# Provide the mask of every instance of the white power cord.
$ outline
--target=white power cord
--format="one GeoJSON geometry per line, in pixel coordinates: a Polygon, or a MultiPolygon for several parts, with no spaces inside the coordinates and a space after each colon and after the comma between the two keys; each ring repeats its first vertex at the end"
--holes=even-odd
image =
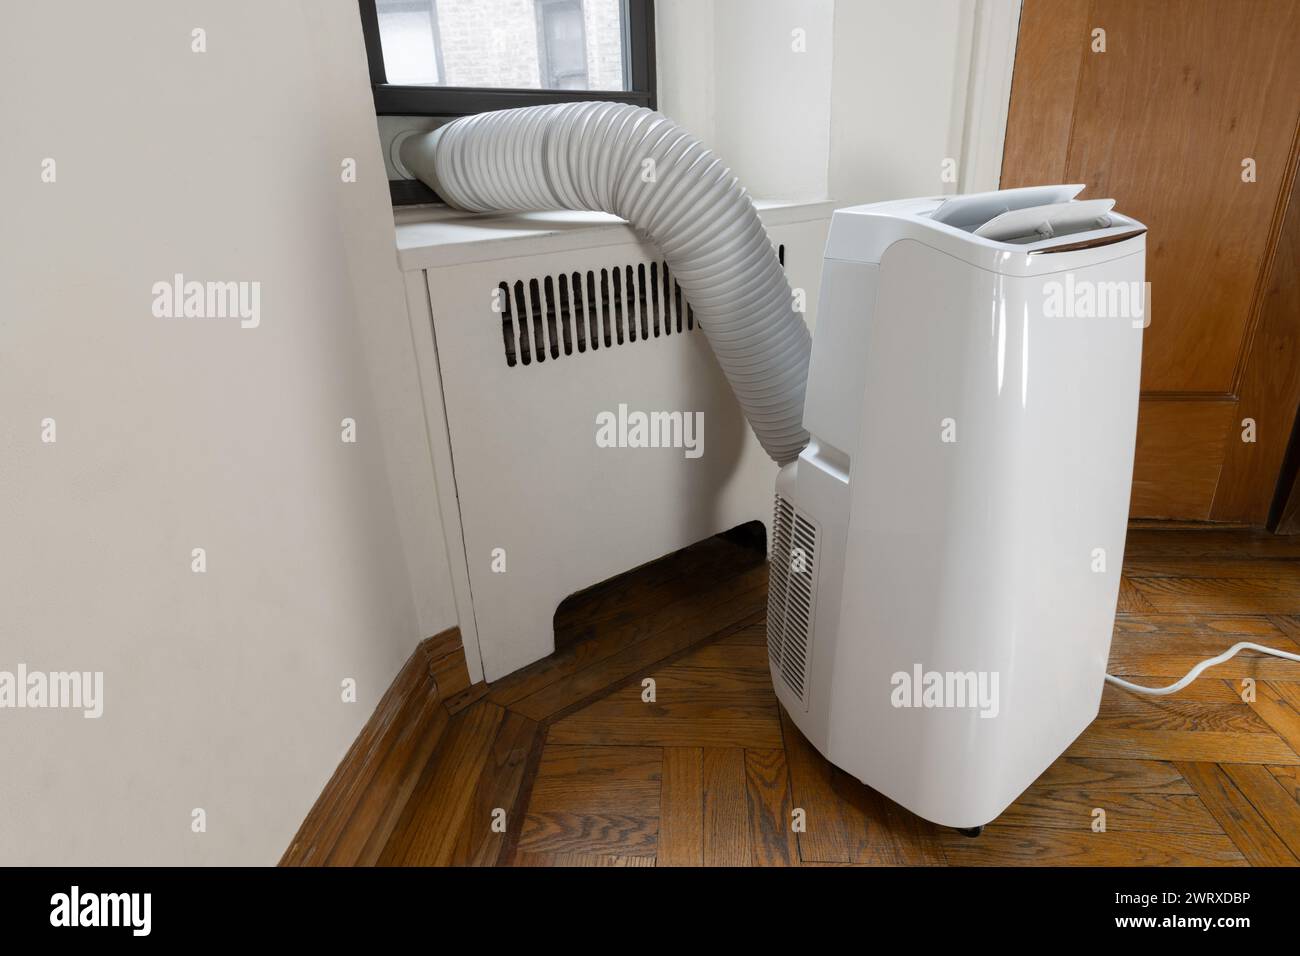
{"type": "Polygon", "coordinates": [[[1185,688],[1207,669],[1231,658],[1241,651],[1248,649],[1292,661],[1300,662],[1300,655],[1250,642],[1237,643],[1220,655],[1200,662],[1185,676],[1175,683],[1165,687],[1155,688],[1137,685],[1109,674],[1106,675],[1106,681],[1129,691],[1141,694],[1161,696],[1175,693],[1185,688]]]}

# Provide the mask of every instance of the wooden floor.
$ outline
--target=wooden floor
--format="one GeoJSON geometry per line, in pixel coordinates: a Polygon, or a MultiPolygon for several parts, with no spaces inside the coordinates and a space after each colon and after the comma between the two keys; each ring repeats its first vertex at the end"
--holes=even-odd
{"type": "MultiPolygon", "coordinates": [[[[1218,667],[1175,698],[1139,698],[1107,686],[1099,717],[1060,759],[977,839],[920,820],[825,762],[784,716],[770,685],[764,643],[766,568],[760,552],[735,540],[716,538],[572,599],[556,618],[558,653],[503,681],[463,694],[382,852],[380,864],[550,866],[944,864],[1153,865],[1297,865],[1300,861],[1300,664],[1246,654],[1218,667]],[[805,810],[806,831],[790,832],[793,808],[805,810]],[[1242,702],[1240,681],[1255,678],[1255,701],[1242,702]],[[655,680],[655,703],[641,700],[645,678],[655,680]],[[1106,832],[1092,830],[1096,808],[1105,810],[1106,832]]],[[[1300,653],[1300,541],[1249,531],[1131,530],[1109,670],[1142,683],[1167,683],[1238,640],[1251,640],[1300,653]]]]}

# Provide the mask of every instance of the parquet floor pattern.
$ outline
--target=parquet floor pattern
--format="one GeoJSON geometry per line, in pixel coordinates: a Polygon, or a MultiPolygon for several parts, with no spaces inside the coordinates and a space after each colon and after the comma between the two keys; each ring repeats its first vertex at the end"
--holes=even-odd
{"type": "MultiPolygon", "coordinates": [[[[556,619],[558,653],[497,683],[463,694],[380,856],[380,864],[556,866],[797,865],[1300,865],[1300,664],[1245,654],[1212,670],[1185,692],[1172,698],[1139,698],[1107,686],[1098,718],[1056,763],[978,838],[972,839],[917,818],[822,760],[785,717],[770,686],[765,647],[766,566],[760,551],[730,536],[711,539],[566,601],[556,619]],[[795,834],[790,826],[793,809],[802,808],[807,828],[795,834]],[[1241,699],[1242,678],[1255,679],[1254,701],[1241,699]],[[1092,830],[1096,808],[1106,810],[1106,832],[1092,830]],[[644,679],[654,679],[655,702],[642,700],[644,679]]],[[[1238,640],[1252,640],[1300,653],[1300,540],[1245,530],[1130,530],[1109,670],[1142,683],[1167,683],[1238,640]]]]}

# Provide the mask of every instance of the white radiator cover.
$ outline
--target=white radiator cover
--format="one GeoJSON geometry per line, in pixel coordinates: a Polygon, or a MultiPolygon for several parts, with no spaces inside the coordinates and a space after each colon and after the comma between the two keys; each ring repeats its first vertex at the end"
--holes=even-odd
{"type": "MultiPolygon", "coordinates": [[[[681,325],[654,332],[655,294],[644,320],[650,337],[641,337],[641,310],[634,342],[624,324],[622,345],[613,326],[608,347],[601,324],[599,348],[583,350],[571,324],[567,352],[563,333],[538,362],[533,325],[527,365],[517,343],[515,365],[508,364],[498,289],[551,279],[557,305],[573,304],[570,281],[562,298],[557,276],[594,272],[598,288],[603,269],[613,295],[611,270],[655,266],[662,290],[662,257],[625,226],[529,233],[536,216],[493,219],[496,239],[481,220],[456,219],[468,243],[441,242],[435,256],[419,246],[421,231],[446,234],[432,225],[398,226],[403,265],[424,264],[436,353],[436,374],[423,374],[426,407],[441,402],[449,438],[454,488],[438,488],[441,497],[453,494],[461,528],[447,527],[449,558],[458,559],[462,540],[469,595],[457,602],[463,633],[476,634],[485,680],[496,680],[554,651],[553,615],[564,597],[719,532],[757,518],[770,528],[775,467],[749,429],[702,333],[681,325]],[[703,412],[703,454],[689,459],[681,448],[601,448],[596,443],[597,414],[618,412],[621,404],[630,411],[703,412]]],[[[820,204],[764,211],[772,242],[783,249],[790,285],[807,296],[807,318],[812,325],[830,207],[820,204]]],[[[520,302],[512,293],[510,313],[517,337],[520,302]]],[[[599,224],[610,220],[594,214],[568,214],[599,224]]],[[[626,313],[629,292],[620,281],[626,313]]]]}

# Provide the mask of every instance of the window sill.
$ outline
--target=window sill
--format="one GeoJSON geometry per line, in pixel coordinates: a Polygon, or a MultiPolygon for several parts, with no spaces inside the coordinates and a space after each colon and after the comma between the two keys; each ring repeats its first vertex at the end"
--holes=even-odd
{"type": "MultiPolygon", "coordinates": [[[[562,252],[636,240],[626,222],[609,214],[570,210],[509,214],[478,214],[459,211],[443,205],[397,207],[394,212],[398,258],[402,271],[413,271],[548,252],[562,252]]],[[[762,220],[767,227],[828,219],[837,203],[827,200],[808,201],[754,200],[762,220]]]]}

